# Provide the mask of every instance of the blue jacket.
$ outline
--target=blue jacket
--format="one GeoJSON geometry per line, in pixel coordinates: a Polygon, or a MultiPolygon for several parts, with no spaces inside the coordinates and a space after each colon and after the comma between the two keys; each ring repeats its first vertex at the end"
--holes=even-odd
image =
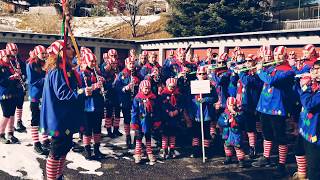
{"type": "Polygon", "coordinates": [[[62,69],[56,68],[49,71],[45,78],[43,93],[42,104],[40,114],[40,130],[45,133],[51,136],[63,136],[78,132],[83,121],[84,113],[84,103],[83,94],[77,89],[80,85],[81,81],[79,75],[74,71],[69,70],[68,75],[69,76],[70,88],[68,86],[64,77],[62,69]]]}
{"type": "Polygon", "coordinates": [[[29,100],[32,102],[40,102],[42,96],[44,81],[46,72],[43,69],[42,71],[42,66],[41,62],[29,62],[27,65],[26,71],[27,75],[28,88],[29,96],[29,100]]]}
{"type": "Polygon", "coordinates": [[[10,65],[3,62],[0,62],[0,100],[4,100],[9,99],[16,97],[18,97],[18,90],[19,82],[16,80],[10,80],[9,77],[14,74],[14,72],[10,65]]]}
{"type": "Polygon", "coordinates": [[[115,82],[115,87],[117,91],[119,94],[119,100],[121,104],[122,107],[127,109],[131,109],[134,96],[136,95],[138,91],[138,87],[140,80],[139,75],[138,77],[137,72],[132,73],[133,81],[135,81],[135,87],[132,92],[132,90],[124,90],[124,87],[131,83],[131,71],[130,71],[126,68],[120,72],[115,82]]]}
{"type": "Polygon", "coordinates": [[[241,96],[241,106],[243,110],[251,112],[255,110],[257,106],[258,102],[261,92],[263,84],[263,82],[262,82],[257,74],[251,74],[243,72],[242,71],[239,75],[239,79],[240,78],[237,84],[237,96],[241,96]],[[242,85],[242,89],[241,87],[242,85]]]}
{"type": "Polygon", "coordinates": [[[138,125],[139,127],[139,131],[143,132],[144,133],[150,133],[153,127],[153,123],[159,121],[159,115],[158,117],[159,110],[156,108],[160,106],[159,105],[155,95],[153,95],[153,97],[146,99],[143,98],[139,96],[139,92],[135,97],[133,101],[132,107],[131,120],[131,124],[138,125]],[[148,102],[148,100],[152,107],[152,111],[148,112],[146,107],[146,103],[148,102]]]}
{"type": "Polygon", "coordinates": [[[108,101],[112,101],[112,103],[119,104],[120,104],[119,99],[119,95],[115,87],[116,75],[118,75],[119,74],[118,69],[111,69],[108,71],[104,68],[106,64],[105,61],[100,67],[101,73],[105,80],[104,87],[107,92],[106,94],[107,100],[108,101]]]}
{"type": "Polygon", "coordinates": [[[209,75],[209,77],[216,89],[216,91],[218,95],[219,101],[221,101],[223,110],[226,106],[226,101],[229,96],[230,96],[228,91],[228,87],[230,82],[230,75],[231,75],[229,71],[225,70],[221,70],[221,71],[216,72],[209,75]]]}
{"type": "Polygon", "coordinates": [[[300,114],[299,127],[299,132],[305,140],[311,143],[313,143],[319,146],[320,146],[320,139],[319,141],[320,133],[320,120],[319,122],[320,116],[320,92],[319,88],[315,91],[312,90],[310,84],[309,86],[305,85],[302,89],[302,90],[299,91],[302,105],[302,110],[300,114]]]}
{"type": "MultiPolygon", "coordinates": [[[[101,93],[101,89],[94,89],[91,96],[86,96],[85,99],[85,104],[84,111],[87,112],[102,112],[104,109],[104,101],[103,97],[101,93]]],[[[86,83],[88,87],[92,86],[95,83],[97,83],[97,78],[96,78],[93,70],[87,67],[86,69],[81,72],[81,76],[82,86],[81,88],[85,88],[86,87],[86,83]]]]}
{"type": "Polygon", "coordinates": [[[218,124],[222,129],[222,139],[226,140],[225,141],[225,145],[227,146],[231,146],[240,147],[242,143],[242,137],[243,123],[245,119],[244,120],[243,112],[239,112],[238,114],[233,117],[235,122],[233,125],[229,121],[229,119],[232,117],[225,112],[223,112],[220,116],[218,120],[218,124]]]}
{"type": "Polygon", "coordinates": [[[288,116],[290,112],[290,103],[286,100],[290,98],[290,94],[285,94],[293,89],[292,87],[294,76],[295,75],[293,70],[278,70],[274,67],[271,67],[265,70],[261,70],[257,71],[257,74],[264,83],[258,104],[256,109],[260,112],[265,114],[283,116],[288,116]]]}
{"type": "Polygon", "coordinates": [[[140,76],[141,76],[143,80],[147,75],[151,74],[152,69],[155,67],[157,67],[161,73],[160,69],[161,71],[161,67],[158,63],[154,64],[147,63],[141,68],[140,72],[140,76]]]}
{"type": "MultiPolygon", "coordinates": [[[[203,119],[205,121],[211,121],[215,120],[215,110],[213,105],[218,101],[218,96],[215,88],[212,84],[210,94],[203,94],[202,97],[203,101],[202,105],[203,119]]],[[[188,105],[189,113],[191,118],[198,122],[200,122],[200,104],[198,101],[199,95],[193,95],[192,98],[191,106],[188,105]]]]}
{"type": "Polygon", "coordinates": [[[237,93],[237,85],[239,78],[239,76],[238,75],[231,72],[230,71],[231,76],[230,77],[230,82],[228,86],[228,92],[231,98],[232,97],[236,97],[237,93]]]}

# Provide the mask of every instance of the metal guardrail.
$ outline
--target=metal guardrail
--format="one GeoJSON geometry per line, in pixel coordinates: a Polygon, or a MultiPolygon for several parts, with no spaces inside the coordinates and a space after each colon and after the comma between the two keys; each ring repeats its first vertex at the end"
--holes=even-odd
{"type": "Polygon", "coordinates": [[[320,28],[320,19],[307,19],[305,20],[298,20],[286,21],[282,21],[281,24],[283,30],[296,29],[303,29],[316,28],[320,28]]]}

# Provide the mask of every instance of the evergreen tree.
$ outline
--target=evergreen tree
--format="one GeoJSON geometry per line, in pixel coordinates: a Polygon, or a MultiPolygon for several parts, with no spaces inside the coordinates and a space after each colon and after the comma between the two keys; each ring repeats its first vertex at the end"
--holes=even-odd
{"type": "Polygon", "coordinates": [[[268,0],[214,0],[208,1],[198,0],[170,0],[170,4],[173,8],[173,12],[166,28],[167,31],[176,37],[184,36],[205,35],[224,33],[231,33],[253,31],[262,30],[263,22],[268,19],[267,13],[270,5],[268,0]]]}

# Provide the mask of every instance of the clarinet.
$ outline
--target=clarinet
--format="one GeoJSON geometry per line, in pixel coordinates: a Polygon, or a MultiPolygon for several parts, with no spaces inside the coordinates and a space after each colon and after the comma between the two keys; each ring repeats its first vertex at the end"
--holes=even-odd
{"type": "Polygon", "coordinates": [[[97,68],[93,68],[95,75],[96,79],[97,77],[97,81],[99,81],[102,85],[100,89],[100,93],[103,97],[105,103],[106,100],[106,93],[104,89],[103,83],[101,82],[100,77],[97,72],[96,69],[97,68]]]}
{"type": "MultiPolygon", "coordinates": [[[[18,77],[18,80],[20,84],[23,89],[23,91],[26,91],[26,84],[23,80],[20,74],[18,77]]],[[[10,64],[12,67],[15,73],[18,73],[17,69],[13,64],[11,60],[10,59],[10,64]]],[[[16,60],[16,62],[18,66],[18,62],[16,60]]]]}
{"type": "Polygon", "coordinates": [[[134,97],[134,93],[135,89],[134,82],[134,72],[132,69],[131,72],[130,78],[131,82],[129,82],[133,84],[133,86],[131,88],[131,98],[133,101],[134,97]]]}

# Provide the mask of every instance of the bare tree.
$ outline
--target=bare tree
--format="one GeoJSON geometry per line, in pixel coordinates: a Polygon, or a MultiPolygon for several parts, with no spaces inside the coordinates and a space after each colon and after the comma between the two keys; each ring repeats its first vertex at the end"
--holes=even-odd
{"type": "Polygon", "coordinates": [[[137,18],[139,10],[142,4],[142,2],[138,2],[138,0],[127,0],[125,8],[126,7],[125,11],[129,17],[129,19],[127,19],[121,12],[121,17],[126,23],[130,25],[131,29],[132,38],[133,37],[137,37],[137,27],[141,20],[141,15],[138,19],[138,16],[137,18]]]}

